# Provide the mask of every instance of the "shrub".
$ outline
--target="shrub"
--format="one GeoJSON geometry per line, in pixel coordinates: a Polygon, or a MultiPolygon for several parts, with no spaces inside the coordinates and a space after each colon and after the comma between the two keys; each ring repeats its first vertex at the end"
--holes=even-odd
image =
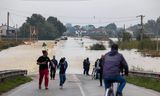
{"type": "Polygon", "coordinates": [[[106,50],[105,46],[103,44],[95,43],[97,44],[92,44],[94,45],[90,46],[90,50],[106,50]]]}

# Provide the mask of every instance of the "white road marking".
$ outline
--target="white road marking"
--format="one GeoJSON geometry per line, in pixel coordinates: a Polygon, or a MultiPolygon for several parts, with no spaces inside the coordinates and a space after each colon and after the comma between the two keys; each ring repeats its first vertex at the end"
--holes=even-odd
{"type": "Polygon", "coordinates": [[[76,83],[80,89],[82,96],[86,96],[84,91],[80,83],[79,82],[80,81],[74,73],[73,77],[76,82],[77,82],[79,83],[76,83]]]}

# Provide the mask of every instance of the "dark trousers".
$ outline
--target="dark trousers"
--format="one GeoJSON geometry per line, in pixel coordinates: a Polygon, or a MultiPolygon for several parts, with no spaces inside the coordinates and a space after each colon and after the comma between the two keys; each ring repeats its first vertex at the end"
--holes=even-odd
{"type": "Polygon", "coordinates": [[[100,71],[99,74],[99,76],[100,86],[104,85],[102,83],[103,76],[103,72],[100,71]]]}
{"type": "Polygon", "coordinates": [[[60,84],[58,85],[63,86],[64,82],[65,84],[66,79],[66,75],[64,74],[59,74],[60,82],[60,84]]]}
{"type": "Polygon", "coordinates": [[[50,77],[51,79],[55,79],[56,69],[54,68],[50,68],[50,77]]]}
{"type": "Polygon", "coordinates": [[[123,76],[119,76],[121,75],[112,77],[104,78],[105,88],[105,89],[110,88],[112,83],[116,82],[120,83],[117,90],[118,93],[122,93],[123,88],[125,87],[126,81],[123,76]]]}
{"type": "Polygon", "coordinates": [[[89,69],[84,69],[83,75],[84,74],[85,75],[89,75],[89,69]]]}

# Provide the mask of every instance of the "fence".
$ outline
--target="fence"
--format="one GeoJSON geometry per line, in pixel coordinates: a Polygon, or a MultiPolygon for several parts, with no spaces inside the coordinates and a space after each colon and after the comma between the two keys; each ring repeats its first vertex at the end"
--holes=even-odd
{"type": "Polygon", "coordinates": [[[137,76],[149,77],[153,78],[160,79],[160,73],[151,72],[147,72],[137,71],[130,71],[129,74],[137,76]]]}
{"type": "Polygon", "coordinates": [[[5,71],[0,71],[0,81],[3,81],[4,79],[16,76],[23,76],[27,75],[27,70],[3,70],[5,71]]]}

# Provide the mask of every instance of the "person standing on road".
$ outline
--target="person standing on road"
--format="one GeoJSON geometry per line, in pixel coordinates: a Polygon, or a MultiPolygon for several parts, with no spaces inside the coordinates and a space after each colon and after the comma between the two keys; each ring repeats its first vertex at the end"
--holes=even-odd
{"type": "Polygon", "coordinates": [[[48,52],[45,50],[42,51],[43,55],[44,56],[40,56],[37,61],[37,63],[39,66],[39,89],[41,89],[41,85],[43,80],[43,76],[45,79],[45,88],[47,91],[48,87],[48,82],[49,84],[48,75],[49,75],[48,64],[50,61],[49,57],[48,56],[48,52]]]}
{"type": "Polygon", "coordinates": [[[123,67],[124,70],[125,68],[125,75],[128,75],[128,65],[122,54],[121,55],[118,51],[118,46],[117,44],[113,44],[111,47],[111,51],[105,54],[104,58],[103,73],[104,79],[105,89],[109,88],[111,87],[111,83],[117,82],[120,83],[117,90],[116,95],[117,96],[122,96],[122,92],[124,87],[125,87],[126,81],[123,76],[120,75],[121,68],[123,67]]]}
{"type": "Polygon", "coordinates": [[[89,58],[86,58],[83,62],[83,67],[84,71],[83,74],[86,75],[84,74],[89,75],[90,63],[89,58]]]}
{"type": "Polygon", "coordinates": [[[87,58],[86,61],[86,74],[89,75],[90,63],[89,58],[87,58]]]}
{"type": "Polygon", "coordinates": [[[83,64],[83,69],[84,69],[83,73],[85,76],[86,72],[86,59],[84,59],[83,64]]]}
{"type": "Polygon", "coordinates": [[[59,83],[60,89],[64,88],[63,87],[63,83],[64,84],[66,80],[66,76],[65,72],[66,74],[66,70],[68,66],[67,60],[66,62],[65,57],[61,58],[58,66],[59,70],[60,85],[59,83]]]}
{"type": "Polygon", "coordinates": [[[53,79],[54,81],[55,77],[56,71],[58,63],[56,59],[55,60],[55,56],[53,56],[53,59],[51,61],[49,65],[50,69],[50,75],[51,81],[53,79]]]}
{"type": "Polygon", "coordinates": [[[99,68],[100,70],[99,63],[100,63],[99,60],[98,58],[95,62],[94,68],[95,70],[96,75],[95,73],[95,79],[99,79],[99,68]]]}
{"type": "Polygon", "coordinates": [[[103,76],[103,68],[104,60],[104,56],[103,54],[99,60],[99,76],[100,86],[103,86],[102,82],[103,76]]]}

